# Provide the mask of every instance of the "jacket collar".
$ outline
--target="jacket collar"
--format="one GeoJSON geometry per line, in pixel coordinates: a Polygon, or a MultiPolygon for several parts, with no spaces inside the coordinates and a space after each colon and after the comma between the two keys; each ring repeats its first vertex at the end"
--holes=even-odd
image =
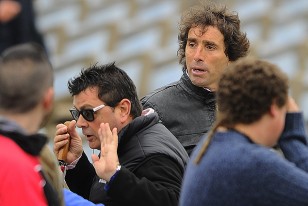
{"type": "Polygon", "coordinates": [[[200,87],[194,85],[189,78],[189,77],[186,71],[183,71],[183,74],[180,80],[180,83],[184,90],[188,93],[202,100],[208,102],[206,103],[211,103],[215,102],[215,92],[213,92],[207,89],[200,87]]]}
{"type": "Polygon", "coordinates": [[[155,112],[153,112],[146,115],[142,115],[138,117],[137,117],[122,129],[119,133],[119,144],[121,144],[128,141],[130,137],[135,135],[140,131],[142,131],[155,124],[160,121],[157,113],[155,112]]]}
{"type": "Polygon", "coordinates": [[[17,124],[14,122],[9,120],[2,117],[0,117],[0,135],[1,135],[12,140],[20,147],[26,152],[32,155],[37,156],[38,156],[40,152],[44,146],[47,142],[47,138],[45,135],[41,134],[35,134],[29,135],[25,134],[21,127],[17,124]]]}

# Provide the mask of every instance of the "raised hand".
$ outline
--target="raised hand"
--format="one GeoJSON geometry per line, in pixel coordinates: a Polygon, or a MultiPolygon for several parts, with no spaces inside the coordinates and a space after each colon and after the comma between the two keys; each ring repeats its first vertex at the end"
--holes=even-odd
{"type": "Polygon", "coordinates": [[[116,172],[116,169],[119,164],[118,154],[117,156],[118,141],[117,128],[112,128],[112,132],[108,123],[101,123],[98,133],[101,143],[101,150],[100,157],[94,154],[92,156],[93,164],[95,168],[97,175],[108,182],[113,174],[116,172]]]}
{"type": "Polygon", "coordinates": [[[287,111],[290,112],[299,112],[299,108],[294,99],[290,96],[288,98],[287,107],[287,111]]]}

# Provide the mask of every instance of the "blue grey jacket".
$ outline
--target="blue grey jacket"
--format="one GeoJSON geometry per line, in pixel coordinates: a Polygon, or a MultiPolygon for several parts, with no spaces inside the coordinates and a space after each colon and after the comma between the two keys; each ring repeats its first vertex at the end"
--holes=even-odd
{"type": "Polygon", "coordinates": [[[286,116],[285,128],[281,136],[278,144],[284,154],[285,158],[270,148],[253,143],[250,138],[239,132],[232,130],[225,132],[216,132],[206,152],[202,158],[199,164],[195,164],[195,160],[201,149],[204,142],[200,141],[192,155],[185,172],[180,199],[180,206],[201,206],[205,205],[226,206],[246,206],[250,205],[265,206],[308,206],[308,155],[307,138],[305,130],[303,113],[288,113],[286,116]]]}

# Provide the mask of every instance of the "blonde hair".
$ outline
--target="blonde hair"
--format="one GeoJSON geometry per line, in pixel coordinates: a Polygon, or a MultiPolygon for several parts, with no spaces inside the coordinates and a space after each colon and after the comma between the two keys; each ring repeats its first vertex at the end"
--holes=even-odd
{"type": "Polygon", "coordinates": [[[59,199],[61,206],[65,206],[64,205],[63,188],[65,187],[68,188],[65,182],[57,160],[54,154],[47,145],[45,145],[42,150],[40,154],[40,162],[42,166],[44,174],[47,179],[47,180],[53,187],[59,198],[59,199]]]}

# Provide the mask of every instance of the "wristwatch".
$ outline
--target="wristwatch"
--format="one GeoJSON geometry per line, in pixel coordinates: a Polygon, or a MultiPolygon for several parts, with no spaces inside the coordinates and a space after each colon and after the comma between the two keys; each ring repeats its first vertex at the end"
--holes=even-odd
{"type": "Polygon", "coordinates": [[[108,184],[108,183],[113,181],[113,180],[117,175],[118,173],[121,169],[121,165],[118,165],[115,172],[111,177],[109,181],[107,181],[101,178],[100,180],[99,178],[99,182],[101,183],[108,184]]]}

